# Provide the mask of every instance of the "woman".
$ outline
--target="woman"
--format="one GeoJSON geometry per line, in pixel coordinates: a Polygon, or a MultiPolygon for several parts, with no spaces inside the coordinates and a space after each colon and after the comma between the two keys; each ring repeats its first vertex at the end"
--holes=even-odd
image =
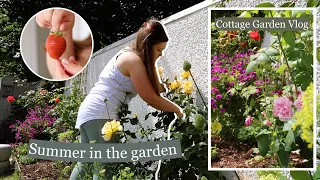
{"type": "MultiPolygon", "coordinates": [[[[80,128],[80,135],[81,143],[87,143],[94,141],[97,143],[105,143],[102,137],[101,130],[105,123],[114,119],[119,119],[115,109],[121,105],[121,102],[128,103],[137,93],[146,102],[150,105],[159,110],[173,112],[179,117],[183,119],[184,115],[181,108],[167,99],[160,96],[160,92],[164,92],[164,88],[160,83],[155,65],[156,60],[162,55],[162,51],[166,48],[168,38],[163,26],[159,21],[152,19],[148,19],[140,28],[137,33],[135,42],[129,47],[122,50],[111,59],[101,73],[97,82],[81,105],[78,114],[76,128],[80,128]]],[[[71,179],[75,179],[83,176],[85,172],[82,164],[79,162],[72,172],[71,179]]],[[[95,169],[94,174],[99,173],[95,169]]]]}

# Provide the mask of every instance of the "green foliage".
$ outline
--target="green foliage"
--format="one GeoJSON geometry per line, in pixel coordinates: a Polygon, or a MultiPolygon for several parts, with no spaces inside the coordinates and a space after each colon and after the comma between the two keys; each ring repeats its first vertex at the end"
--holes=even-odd
{"type": "Polygon", "coordinates": [[[20,105],[24,108],[28,110],[30,109],[34,109],[37,106],[44,108],[45,107],[48,105],[50,105],[54,104],[55,99],[61,97],[64,90],[64,88],[60,88],[54,89],[51,91],[49,91],[40,87],[35,90],[31,90],[24,92],[24,94],[19,96],[19,97],[16,102],[16,103],[20,105]]]}
{"type": "Polygon", "coordinates": [[[218,154],[216,144],[215,146],[211,147],[211,159],[213,159],[217,158],[218,154]]]}
{"type": "MultiPolygon", "coordinates": [[[[77,115],[80,105],[84,99],[86,95],[78,88],[78,82],[74,82],[71,86],[66,89],[70,91],[70,93],[68,96],[63,94],[60,96],[60,100],[55,106],[52,112],[52,113],[57,119],[54,124],[52,128],[47,129],[53,139],[56,139],[58,135],[59,134],[68,130],[71,130],[67,133],[78,133],[78,132],[75,128],[76,118],[77,120],[77,115]]],[[[73,140],[68,138],[67,140],[73,142],[71,141],[75,140],[75,135],[73,140]]],[[[69,138],[71,137],[70,135],[69,138]]]]}
{"type": "MultiPolygon", "coordinates": [[[[320,5],[320,1],[318,0],[308,0],[307,5],[307,7],[318,7],[320,5]]],[[[289,1],[287,2],[286,2],[279,6],[282,7],[295,7],[295,1],[289,1]]],[[[266,3],[262,3],[258,5],[255,6],[257,7],[274,7],[276,6],[272,3],[268,2],[266,3]]]]}
{"type": "Polygon", "coordinates": [[[75,137],[75,132],[72,130],[68,130],[68,131],[60,133],[59,135],[58,133],[58,138],[56,139],[60,142],[73,142],[75,137]]]}
{"type": "Polygon", "coordinates": [[[10,14],[9,16],[9,11],[3,8],[0,8],[0,28],[1,32],[0,43],[0,77],[3,77],[7,75],[12,75],[16,78],[18,77],[21,79],[26,79],[29,81],[36,81],[40,79],[40,78],[33,74],[27,67],[23,61],[20,52],[20,39],[22,28],[22,24],[11,19],[10,14]]]}
{"type": "Polygon", "coordinates": [[[28,143],[15,143],[12,147],[12,153],[15,158],[17,158],[18,162],[22,164],[31,164],[37,161],[36,159],[28,157],[27,155],[28,153],[28,143]]]}
{"type": "Polygon", "coordinates": [[[18,162],[22,164],[26,164],[24,165],[28,164],[31,164],[36,162],[37,160],[33,158],[29,157],[26,155],[21,155],[19,158],[18,162]]]}
{"type": "Polygon", "coordinates": [[[259,179],[257,180],[287,180],[287,178],[279,171],[257,171],[258,176],[259,174],[259,179]]]}
{"type": "Polygon", "coordinates": [[[295,180],[303,180],[310,179],[310,176],[308,171],[290,171],[290,173],[291,177],[295,180]]]}

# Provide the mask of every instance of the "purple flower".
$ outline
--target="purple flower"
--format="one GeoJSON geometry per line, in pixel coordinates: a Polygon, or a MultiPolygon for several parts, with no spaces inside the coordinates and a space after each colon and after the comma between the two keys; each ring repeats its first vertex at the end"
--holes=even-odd
{"type": "Polygon", "coordinates": [[[211,79],[211,81],[217,81],[221,79],[217,76],[213,76],[211,79]]]}
{"type": "Polygon", "coordinates": [[[222,113],[226,112],[225,108],[221,108],[220,111],[222,113]]]}
{"type": "Polygon", "coordinates": [[[256,88],[256,94],[260,94],[261,92],[261,88],[256,88]]]}
{"type": "Polygon", "coordinates": [[[216,97],[217,100],[221,100],[222,99],[222,95],[221,94],[217,94],[216,97]]]}
{"type": "Polygon", "coordinates": [[[214,60],[218,60],[218,56],[214,56],[213,59],[214,60]]]}
{"type": "Polygon", "coordinates": [[[255,82],[255,85],[259,86],[257,85],[262,85],[263,81],[259,80],[255,82]]]}
{"type": "Polygon", "coordinates": [[[211,102],[212,106],[214,104],[216,104],[214,98],[211,98],[211,102]]]}
{"type": "Polygon", "coordinates": [[[219,91],[217,88],[213,87],[211,91],[211,92],[216,93],[220,92],[219,91]]]}

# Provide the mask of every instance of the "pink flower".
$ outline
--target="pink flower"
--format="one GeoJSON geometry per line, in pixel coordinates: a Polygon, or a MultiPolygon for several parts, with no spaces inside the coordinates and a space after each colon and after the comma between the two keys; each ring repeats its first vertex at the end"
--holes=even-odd
{"type": "Polygon", "coordinates": [[[44,95],[47,91],[44,89],[43,88],[40,92],[41,95],[44,95]]]}
{"type": "Polygon", "coordinates": [[[253,120],[251,116],[248,116],[245,120],[245,124],[246,126],[250,126],[251,125],[253,120]]]}
{"type": "Polygon", "coordinates": [[[297,99],[294,103],[294,104],[298,110],[299,112],[302,108],[302,103],[303,105],[302,98],[302,94],[304,93],[300,93],[297,99]]]}
{"type": "Polygon", "coordinates": [[[221,100],[222,99],[222,95],[221,94],[217,94],[216,97],[217,100],[221,100]]]}
{"type": "Polygon", "coordinates": [[[280,120],[283,121],[289,120],[293,116],[292,105],[293,104],[285,95],[284,97],[280,97],[274,100],[273,111],[273,113],[275,117],[279,117],[280,120]]]}
{"type": "Polygon", "coordinates": [[[271,121],[267,120],[262,123],[266,126],[269,126],[273,123],[271,121]]]}

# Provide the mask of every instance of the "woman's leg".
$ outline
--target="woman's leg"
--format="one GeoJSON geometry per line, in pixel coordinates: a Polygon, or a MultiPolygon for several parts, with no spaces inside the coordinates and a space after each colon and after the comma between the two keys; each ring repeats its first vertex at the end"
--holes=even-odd
{"type": "MultiPolygon", "coordinates": [[[[92,120],[94,121],[90,121],[87,123],[83,124],[83,128],[88,136],[89,140],[89,142],[100,143],[109,143],[109,141],[105,141],[102,136],[101,131],[101,130],[106,122],[112,120],[92,120]]],[[[93,166],[93,180],[104,179],[106,178],[103,178],[105,173],[100,173],[100,171],[104,169],[105,163],[94,163],[93,166]]]]}
{"type": "MultiPolygon", "coordinates": [[[[101,130],[106,122],[112,120],[91,120],[81,125],[80,130],[80,142],[83,143],[107,143],[102,137],[101,130]]],[[[104,163],[84,163],[78,162],[72,173],[70,177],[70,180],[74,180],[83,179],[86,173],[91,174],[92,174],[92,168],[93,170],[93,180],[95,180],[100,179],[98,178],[102,176],[105,174],[99,174],[99,173],[103,168],[104,170],[104,163]]]]}
{"type": "MultiPolygon", "coordinates": [[[[86,174],[87,172],[91,178],[92,176],[92,171],[90,167],[92,166],[92,163],[86,163],[78,162],[74,168],[70,176],[70,180],[82,180],[86,174]]],[[[80,143],[88,143],[90,142],[88,136],[86,132],[81,125],[80,130],[80,143]]]]}

